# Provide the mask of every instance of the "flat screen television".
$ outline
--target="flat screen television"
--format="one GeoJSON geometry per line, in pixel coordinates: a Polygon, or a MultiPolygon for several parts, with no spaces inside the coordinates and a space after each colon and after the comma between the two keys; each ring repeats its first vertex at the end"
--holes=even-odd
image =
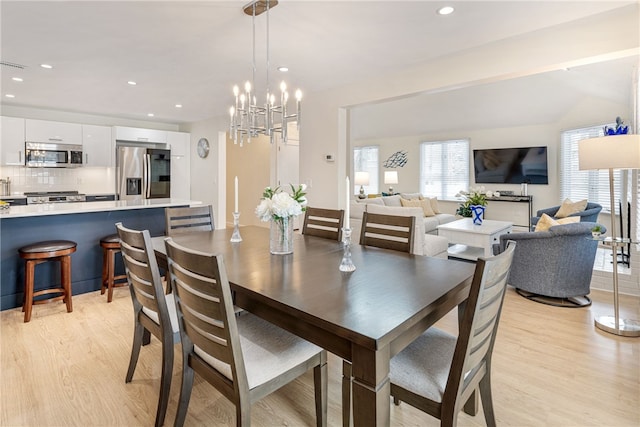
{"type": "Polygon", "coordinates": [[[548,184],[548,162],[546,145],[545,146],[531,147],[496,149],[479,149],[473,150],[475,183],[491,183],[520,184],[524,182],[531,184],[548,184]]]}

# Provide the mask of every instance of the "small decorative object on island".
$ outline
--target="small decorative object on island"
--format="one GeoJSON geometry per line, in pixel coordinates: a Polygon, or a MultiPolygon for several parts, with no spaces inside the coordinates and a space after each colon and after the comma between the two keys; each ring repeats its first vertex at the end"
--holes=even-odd
{"type": "Polygon", "coordinates": [[[488,203],[487,201],[487,197],[499,197],[500,193],[498,192],[486,191],[485,187],[482,186],[478,188],[470,188],[469,192],[461,190],[460,192],[456,194],[456,197],[465,197],[466,199],[458,208],[455,213],[460,216],[473,218],[474,224],[481,225],[484,218],[484,212],[488,203]]]}
{"type": "Polygon", "coordinates": [[[288,254],[293,252],[293,228],[294,216],[301,214],[306,208],[307,204],[307,200],[305,196],[306,185],[302,184],[296,188],[291,184],[292,195],[281,191],[279,186],[274,189],[270,187],[266,187],[263,193],[262,199],[256,210],[256,214],[260,220],[265,222],[270,221],[270,252],[273,254],[288,254]]]}

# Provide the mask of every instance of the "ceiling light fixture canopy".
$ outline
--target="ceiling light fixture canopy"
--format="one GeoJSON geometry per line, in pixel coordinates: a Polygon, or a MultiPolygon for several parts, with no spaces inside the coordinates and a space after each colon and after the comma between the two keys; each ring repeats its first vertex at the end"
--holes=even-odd
{"type": "Polygon", "coordinates": [[[287,105],[289,97],[285,81],[280,84],[280,104],[276,104],[276,97],[270,88],[269,73],[269,10],[278,4],[278,0],[255,0],[243,7],[245,14],[252,16],[253,38],[253,55],[252,60],[253,70],[252,81],[246,81],[243,94],[237,85],[232,88],[235,98],[235,105],[229,108],[230,120],[229,133],[235,144],[242,146],[245,139],[249,142],[254,138],[261,134],[268,136],[273,144],[275,133],[281,133],[283,142],[287,143],[287,124],[295,120],[300,127],[300,109],[302,94],[299,89],[295,92],[296,102],[296,109],[295,114],[288,114],[287,105]],[[255,54],[255,18],[266,11],[266,80],[267,84],[265,101],[262,105],[258,105],[256,97],[255,78],[256,67],[255,54]]]}

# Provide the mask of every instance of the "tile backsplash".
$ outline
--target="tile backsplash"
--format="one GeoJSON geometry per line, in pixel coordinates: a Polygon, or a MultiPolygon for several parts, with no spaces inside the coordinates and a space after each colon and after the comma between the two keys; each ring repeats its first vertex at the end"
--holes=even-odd
{"type": "Polygon", "coordinates": [[[85,194],[115,194],[115,168],[95,167],[65,168],[29,168],[21,166],[0,166],[0,177],[6,179],[8,176],[11,180],[11,195],[21,195],[25,192],[48,191],[78,191],[85,194]]]}

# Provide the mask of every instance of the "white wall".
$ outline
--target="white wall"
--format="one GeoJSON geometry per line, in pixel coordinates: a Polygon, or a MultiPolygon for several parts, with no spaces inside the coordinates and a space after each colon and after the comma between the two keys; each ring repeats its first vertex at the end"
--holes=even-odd
{"type": "Polygon", "coordinates": [[[180,131],[189,132],[191,136],[190,150],[191,154],[191,199],[200,201],[204,204],[212,204],[214,211],[215,228],[226,228],[225,198],[226,172],[226,148],[224,134],[227,121],[212,119],[186,124],[180,126],[180,131]],[[207,138],[210,145],[209,155],[203,159],[197,155],[197,143],[200,138],[207,138]]]}

